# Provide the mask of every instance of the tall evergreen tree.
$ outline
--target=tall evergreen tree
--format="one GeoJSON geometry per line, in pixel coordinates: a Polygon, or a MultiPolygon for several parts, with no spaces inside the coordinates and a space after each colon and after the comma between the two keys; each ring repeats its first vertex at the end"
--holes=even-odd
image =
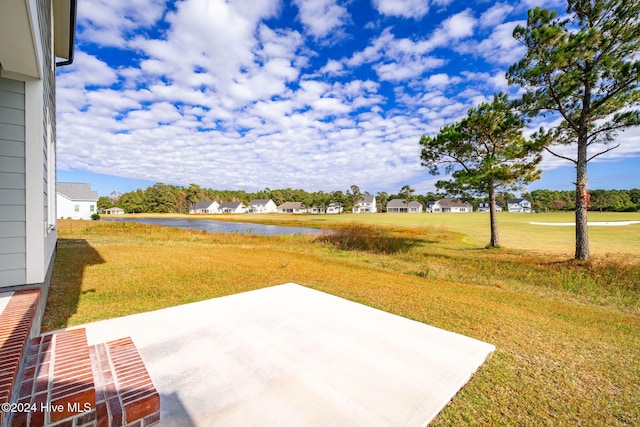
{"type": "Polygon", "coordinates": [[[409,185],[404,185],[401,190],[399,194],[401,195],[406,204],[408,209],[409,202],[410,203],[413,199],[413,194],[415,193],[415,189],[411,188],[411,186],[409,185]]]}
{"type": "Polygon", "coordinates": [[[618,147],[609,145],[594,152],[595,144],[612,142],[615,135],[627,127],[640,125],[640,111],[634,108],[640,106],[640,2],[636,0],[568,0],[567,16],[559,17],[556,12],[537,7],[529,11],[526,26],[515,27],[514,36],[528,48],[524,58],[509,68],[507,78],[510,83],[521,85],[526,91],[521,103],[524,110],[533,115],[552,112],[559,115],[560,123],[548,129],[541,128],[535,136],[552,155],[571,161],[576,165],[576,259],[585,260],[590,257],[587,224],[587,212],[589,205],[589,193],[587,187],[587,165],[589,161],[618,147]],[[575,155],[565,155],[551,149],[555,145],[576,145],[575,155]]]}
{"type": "Polygon", "coordinates": [[[467,117],[454,124],[445,126],[436,137],[422,136],[420,143],[422,147],[422,165],[428,167],[432,174],[437,175],[443,165],[446,173],[452,173],[452,179],[438,181],[435,187],[446,190],[447,193],[464,195],[477,194],[488,195],[490,203],[490,219],[491,235],[490,246],[495,247],[499,246],[499,237],[496,212],[496,191],[501,188],[508,189],[539,179],[540,173],[536,167],[541,158],[539,148],[529,143],[522,135],[524,120],[516,111],[514,105],[508,101],[506,93],[495,94],[493,101],[470,109],[467,117]]]}

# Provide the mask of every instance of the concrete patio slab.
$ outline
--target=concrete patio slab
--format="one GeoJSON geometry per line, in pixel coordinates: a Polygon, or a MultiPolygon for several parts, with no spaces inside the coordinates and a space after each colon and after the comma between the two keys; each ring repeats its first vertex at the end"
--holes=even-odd
{"type": "Polygon", "coordinates": [[[84,325],[90,345],[130,335],[139,350],[161,398],[161,426],[422,426],[431,421],[469,379],[495,347],[487,343],[410,320],[295,284],[277,286],[181,306],[84,325]]]}

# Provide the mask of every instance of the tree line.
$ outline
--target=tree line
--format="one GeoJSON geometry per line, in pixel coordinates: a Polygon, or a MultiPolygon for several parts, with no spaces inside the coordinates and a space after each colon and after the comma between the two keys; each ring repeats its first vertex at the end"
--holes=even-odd
{"type": "MultiPolygon", "coordinates": [[[[248,192],[241,190],[218,190],[202,187],[196,184],[185,186],[156,183],[144,189],[139,189],[121,194],[114,192],[109,196],[99,197],[98,208],[103,211],[113,207],[119,207],[128,213],[188,213],[191,207],[199,201],[210,200],[221,203],[231,201],[242,202],[247,206],[253,199],[271,199],[278,205],[287,202],[299,202],[308,207],[314,206],[325,207],[330,203],[340,203],[348,213],[364,194],[369,196],[370,192],[361,192],[358,186],[353,185],[345,191],[340,190],[329,192],[318,191],[310,192],[300,189],[265,189],[255,192],[248,192]]],[[[634,212],[640,210],[640,189],[628,190],[591,190],[590,195],[590,211],[625,212],[634,212]]],[[[573,211],[576,207],[576,191],[556,191],[540,189],[520,194],[524,198],[532,202],[532,209],[538,212],[573,211]]],[[[443,192],[429,192],[425,194],[415,194],[415,190],[406,184],[398,193],[379,192],[375,194],[378,211],[385,212],[387,203],[392,199],[413,200],[418,201],[424,205],[451,196],[443,192]]],[[[508,199],[516,198],[512,192],[496,192],[495,198],[497,202],[506,209],[508,199]]],[[[488,201],[487,198],[462,197],[461,199],[469,202],[476,208],[480,202],[488,201]]]]}

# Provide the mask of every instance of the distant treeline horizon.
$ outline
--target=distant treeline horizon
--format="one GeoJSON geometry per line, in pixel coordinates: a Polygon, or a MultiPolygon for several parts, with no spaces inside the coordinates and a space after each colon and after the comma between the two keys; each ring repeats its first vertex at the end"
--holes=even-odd
{"type": "MultiPolygon", "coordinates": [[[[309,207],[313,206],[324,207],[333,202],[341,203],[347,213],[363,195],[376,195],[377,210],[385,213],[388,201],[393,199],[416,200],[425,205],[443,198],[452,197],[472,203],[475,210],[480,202],[488,201],[488,197],[480,197],[453,195],[439,192],[429,192],[425,194],[416,194],[411,188],[406,186],[398,193],[379,192],[375,194],[360,190],[355,184],[345,191],[339,190],[331,192],[310,192],[300,189],[266,189],[255,192],[247,192],[243,190],[219,190],[203,188],[196,184],[191,184],[187,187],[160,183],[156,183],[146,188],[124,193],[112,192],[110,196],[101,196],[98,201],[98,208],[102,210],[118,206],[128,213],[188,213],[190,208],[197,202],[205,200],[221,202],[243,202],[246,206],[253,199],[271,199],[278,205],[287,202],[300,202],[309,207]]],[[[635,188],[628,190],[609,190],[595,189],[590,191],[590,211],[627,212],[637,212],[640,208],[640,189],[635,188]]],[[[532,210],[537,212],[566,211],[574,211],[576,194],[574,190],[561,191],[540,189],[522,193],[519,197],[528,199],[532,204],[532,210]]],[[[515,194],[508,192],[499,192],[496,196],[496,201],[506,210],[507,200],[516,198],[515,194]]]]}

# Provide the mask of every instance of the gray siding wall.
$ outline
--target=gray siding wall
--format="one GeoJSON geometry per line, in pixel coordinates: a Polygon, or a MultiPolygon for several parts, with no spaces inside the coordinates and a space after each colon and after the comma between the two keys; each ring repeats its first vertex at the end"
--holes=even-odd
{"type": "Polygon", "coordinates": [[[0,77],[0,287],[18,285],[26,282],[26,216],[25,183],[25,87],[24,82],[0,77]]]}
{"type": "Polygon", "coordinates": [[[39,17],[39,28],[43,51],[43,101],[43,149],[44,155],[43,168],[43,209],[45,222],[51,224],[55,224],[55,215],[49,219],[49,204],[53,205],[55,201],[55,151],[55,146],[53,142],[50,146],[48,139],[48,132],[52,132],[50,136],[52,142],[56,140],[55,77],[55,68],[51,35],[53,31],[51,24],[51,0],[38,0],[37,4],[39,17]]]}

